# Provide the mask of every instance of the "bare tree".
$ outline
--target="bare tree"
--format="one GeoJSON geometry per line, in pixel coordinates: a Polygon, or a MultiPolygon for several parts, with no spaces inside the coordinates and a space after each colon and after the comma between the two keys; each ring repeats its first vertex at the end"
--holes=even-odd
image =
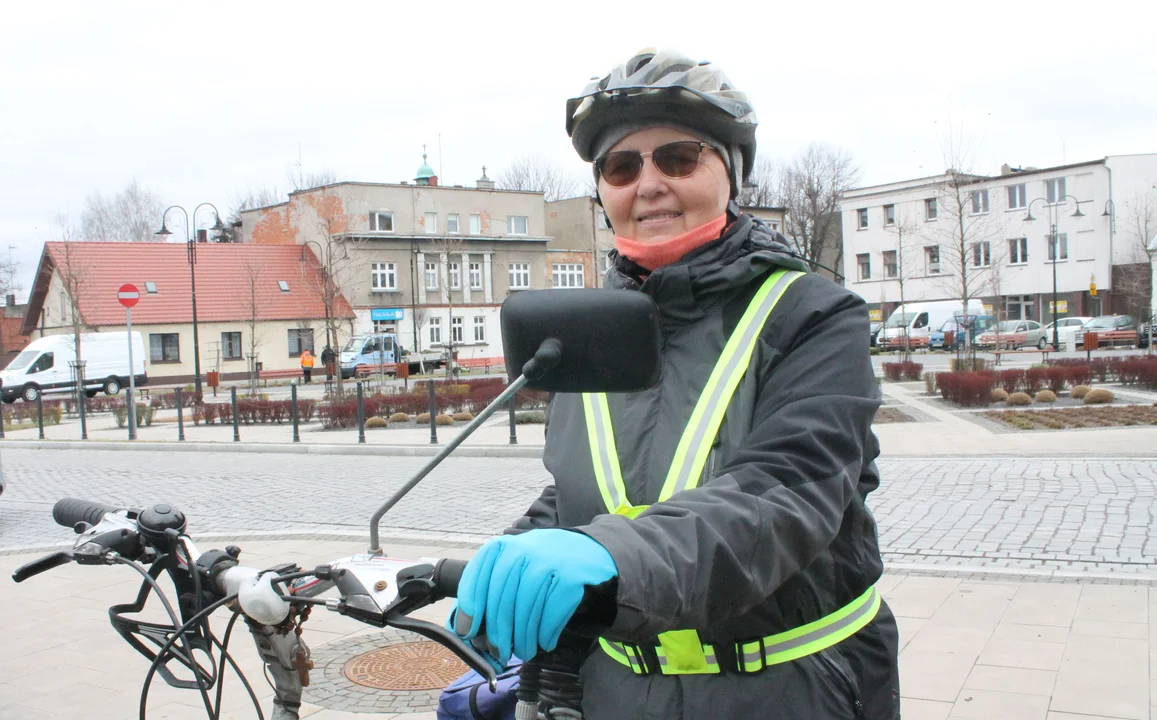
{"type": "Polygon", "coordinates": [[[134,178],[121,192],[109,198],[104,197],[99,191],[89,194],[81,219],[81,236],[86,240],[132,242],[149,242],[155,240],[156,222],[164,210],[164,205],[159,196],[139,184],[134,178]]]}
{"type": "MultiPolygon", "coordinates": [[[[918,225],[915,220],[903,214],[902,208],[895,208],[896,215],[891,225],[885,224],[885,230],[897,237],[896,250],[885,251],[885,260],[884,275],[885,279],[895,279],[899,285],[900,307],[903,308],[906,302],[905,287],[907,280],[914,276],[917,264],[915,255],[918,247],[917,237],[918,225]],[[894,253],[895,268],[888,268],[887,255],[888,251],[894,253]]],[[[907,322],[904,326],[903,355],[904,361],[910,360],[910,345],[907,322]]]]}
{"type": "MultiPolygon", "coordinates": [[[[1137,318],[1149,318],[1150,335],[1153,331],[1154,309],[1154,294],[1157,290],[1153,285],[1153,268],[1157,258],[1157,192],[1151,189],[1126,200],[1123,204],[1125,219],[1125,232],[1131,239],[1130,264],[1117,266],[1118,273],[1113,279],[1113,293],[1123,295],[1130,314],[1137,318]]],[[[1149,353],[1154,352],[1152,338],[1149,337],[1149,353]]]]}
{"type": "Polygon", "coordinates": [[[78,403],[85,403],[84,383],[85,379],[82,340],[85,324],[81,301],[88,279],[88,268],[79,256],[77,245],[79,233],[66,216],[62,214],[56,218],[59,229],[59,253],[55,253],[56,273],[62,285],[62,309],[61,327],[71,327],[71,337],[75,358],[76,395],[78,403]]]}
{"type": "Polygon", "coordinates": [[[749,178],[742,188],[737,200],[740,207],[778,207],[782,200],[780,194],[783,189],[783,170],[771,159],[761,155],[756,161],[749,178]]]}
{"type": "Polygon", "coordinates": [[[439,255],[439,264],[442,269],[441,277],[442,297],[448,307],[446,378],[451,378],[454,365],[454,333],[453,294],[455,289],[461,288],[464,281],[468,283],[468,267],[463,267],[461,255],[466,246],[465,242],[461,237],[445,236],[432,243],[432,250],[439,255]]]}
{"type": "Polygon", "coordinates": [[[287,180],[294,192],[318,188],[337,183],[337,173],[332,169],[325,169],[303,172],[299,164],[295,172],[291,170],[287,174],[287,180]]]}
{"type": "Polygon", "coordinates": [[[247,262],[242,269],[242,289],[244,300],[246,304],[246,320],[249,330],[248,353],[250,380],[250,395],[257,394],[258,375],[256,367],[257,350],[260,344],[259,301],[261,294],[260,288],[263,282],[263,268],[261,264],[256,262],[247,262]]]}
{"type": "Polygon", "coordinates": [[[857,181],[860,172],[847,151],[814,141],[780,173],[779,201],[787,210],[785,232],[795,253],[814,265],[820,262],[824,251],[836,252],[835,265],[839,266],[842,257],[841,224],[839,205],[841,195],[857,181]]]}
{"type": "Polygon", "coordinates": [[[544,192],[544,199],[548,202],[580,195],[584,189],[581,183],[574,177],[561,168],[540,157],[525,157],[516,159],[503,171],[497,177],[497,186],[502,189],[523,191],[544,192]]]}

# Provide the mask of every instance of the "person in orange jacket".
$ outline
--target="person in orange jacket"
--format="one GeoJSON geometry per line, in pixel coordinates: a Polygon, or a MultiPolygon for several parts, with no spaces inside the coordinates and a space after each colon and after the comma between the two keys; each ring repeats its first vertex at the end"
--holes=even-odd
{"type": "Polygon", "coordinates": [[[311,376],[314,365],[314,357],[308,349],[303,349],[303,350],[300,356],[300,362],[304,378],[305,384],[311,384],[311,376]]]}

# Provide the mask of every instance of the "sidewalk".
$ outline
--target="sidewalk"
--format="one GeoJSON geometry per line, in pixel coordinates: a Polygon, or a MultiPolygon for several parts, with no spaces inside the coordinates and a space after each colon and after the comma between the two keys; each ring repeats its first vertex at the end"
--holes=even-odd
{"type": "MultiPolygon", "coordinates": [[[[979,719],[990,720],[1143,720],[1150,717],[1157,661],[1157,589],[1141,585],[1011,582],[886,573],[879,586],[897,616],[901,635],[901,689],[904,720],[979,719]]],[[[36,556],[0,556],[0,607],[5,608],[6,628],[0,648],[0,718],[39,720],[77,717],[80,707],[86,720],[136,720],[139,689],[148,663],[122,642],[107,622],[106,606],[134,597],[139,577],[126,568],[64,566],[18,585],[7,579],[15,567],[36,556]]],[[[432,690],[397,695],[364,689],[357,691],[356,713],[335,709],[352,705],[340,695],[340,667],[356,653],[341,655],[346,647],[369,648],[393,643],[391,632],[368,628],[341,616],[316,610],[303,628],[320,668],[314,670],[302,715],[316,720],[433,720],[432,690]],[[404,703],[407,712],[394,713],[404,703]]],[[[364,550],[364,542],[240,540],[243,561],[256,567],[290,559],[307,566],[364,550]]],[[[158,682],[150,690],[150,719],[189,720],[206,717],[196,691],[178,691],[158,682]]],[[[270,693],[247,635],[239,631],[231,647],[268,711],[270,693]]],[[[469,557],[470,549],[391,545],[386,552],[401,557],[447,556],[469,557]]],[[[253,718],[234,676],[225,685],[226,718],[253,718]]],[[[423,618],[441,624],[449,607],[446,601],[419,614],[423,618]]],[[[202,542],[202,550],[226,544],[202,542]]]]}

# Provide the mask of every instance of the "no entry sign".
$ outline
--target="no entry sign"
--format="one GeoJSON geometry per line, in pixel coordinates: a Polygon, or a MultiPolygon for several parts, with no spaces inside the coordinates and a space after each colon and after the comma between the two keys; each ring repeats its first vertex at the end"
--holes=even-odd
{"type": "Polygon", "coordinates": [[[140,295],[138,289],[133,284],[123,284],[118,291],[118,301],[125,307],[130,308],[134,306],[138,303],[140,295]]]}

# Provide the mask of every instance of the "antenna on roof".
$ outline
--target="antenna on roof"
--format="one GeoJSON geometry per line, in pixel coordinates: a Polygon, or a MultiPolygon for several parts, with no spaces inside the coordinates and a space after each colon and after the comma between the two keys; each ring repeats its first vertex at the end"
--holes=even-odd
{"type": "Polygon", "coordinates": [[[441,184],[445,184],[444,176],[442,170],[443,170],[442,161],[442,154],[441,135],[442,134],[438,133],[439,157],[439,181],[441,184]]]}

